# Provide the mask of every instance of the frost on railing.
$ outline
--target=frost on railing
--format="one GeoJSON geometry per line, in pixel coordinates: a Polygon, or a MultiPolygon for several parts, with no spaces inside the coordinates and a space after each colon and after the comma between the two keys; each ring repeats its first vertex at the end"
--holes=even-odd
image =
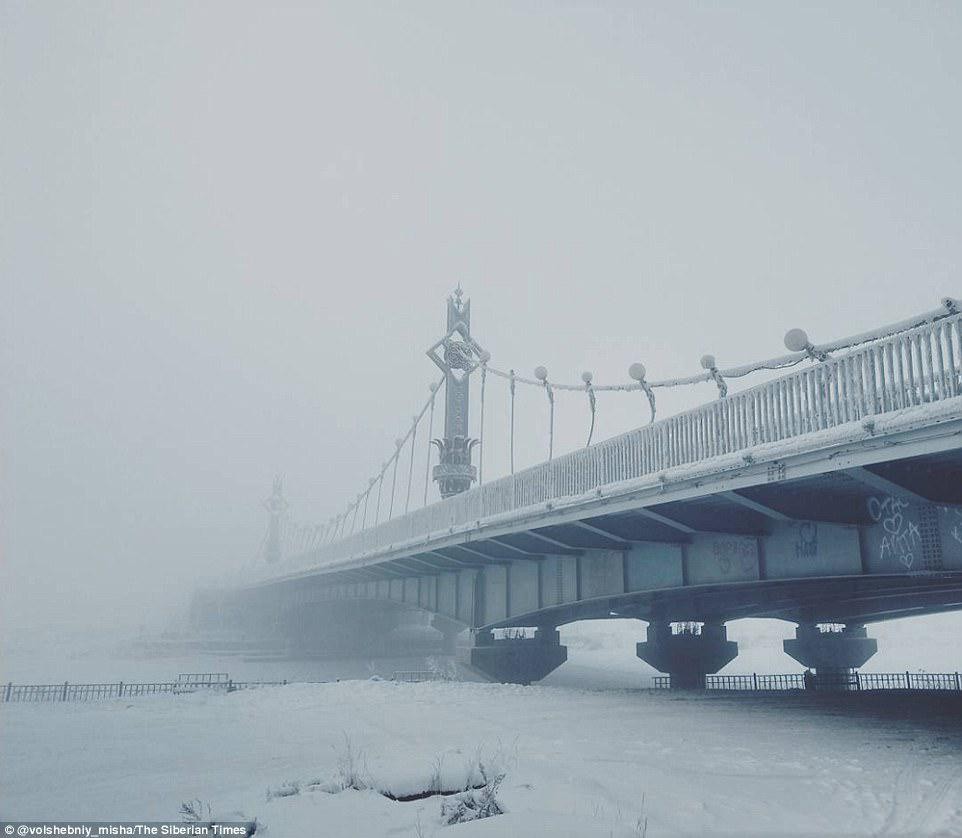
{"type": "Polygon", "coordinates": [[[952,314],[936,321],[862,346],[801,370],[563,456],[480,486],[306,553],[296,559],[297,563],[313,566],[365,556],[523,508],[592,492],[603,486],[656,474],[673,468],[834,427],[907,408],[962,395],[962,314],[952,314]]]}

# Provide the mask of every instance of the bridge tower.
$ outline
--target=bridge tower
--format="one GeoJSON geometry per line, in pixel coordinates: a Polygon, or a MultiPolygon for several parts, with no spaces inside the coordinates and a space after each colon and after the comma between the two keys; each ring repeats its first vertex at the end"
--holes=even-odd
{"type": "Polygon", "coordinates": [[[477,478],[477,468],[471,464],[472,450],[480,441],[469,437],[469,378],[472,372],[490,357],[470,335],[470,300],[462,300],[463,292],[459,285],[447,302],[447,333],[428,350],[427,354],[444,374],[445,392],[444,438],[433,441],[439,448],[439,463],[433,470],[433,476],[438,485],[441,496],[445,498],[468,490],[477,478]]]}
{"type": "Polygon", "coordinates": [[[269,563],[277,563],[282,557],[282,546],[281,542],[282,518],[289,506],[283,495],[282,478],[276,475],[273,482],[273,488],[271,496],[262,502],[269,513],[268,531],[264,548],[264,558],[269,563]]]}

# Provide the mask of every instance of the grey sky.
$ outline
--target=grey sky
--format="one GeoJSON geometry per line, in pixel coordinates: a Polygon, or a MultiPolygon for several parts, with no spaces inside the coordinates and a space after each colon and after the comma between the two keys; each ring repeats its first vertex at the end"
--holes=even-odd
{"type": "MultiPolygon", "coordinates": [[[[543,362],[554,377],[573,381],[587,367],[600,383],[623,379],[629,362],[643,359],[654,377],[693,372],[706,350],[731,363],[779,353],[785,329],[802,324],[815,339],[837,337],[933,307],[943,294],[960,295],[962,5],[950,3],[537,4],[3,3],[0,7],[3,340],[3,613],[18,626],[41,620],[140,619],[202,572],[217,572],[251,558],[264,529],[259,502],[280,470],[299,518],[319,521],[342,509],[390,450],[436,374],[422,351],[440,335],[445,297],[459,280],[473,301],[474,331],[498,364],[525,372],[543,362]]],[[[625,429],[644,415],[637,400],[601,403],[601,436],[625,429]]],[[[575,398],[558,428],[565,450],[584,437],[584,403],[575,398]]],[[[541,458],[541,426],[520,439],[523,463],[541,458]]],[[[504,465],[504,450],[491,447],[491,469],[504,465]]]]}

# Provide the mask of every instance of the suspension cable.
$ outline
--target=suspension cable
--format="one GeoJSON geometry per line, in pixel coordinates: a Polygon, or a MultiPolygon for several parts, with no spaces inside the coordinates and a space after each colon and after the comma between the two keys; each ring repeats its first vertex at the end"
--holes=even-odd
{"type": "MultiPolygon", "coordinates": [[[[881,328],[818,345],[810,345],[804,349],[764,360],[716,370],[724,378],[740,378],[757,371],[768,370],[778,370],[794,366],[803,361],[817,358],[821,355],[871,342],[939,320],[957,313],[962,307],[962,301],[946,296],[938,308],[881,328]]],[[[682,386],[717,380],[709,369],[700,374],[648,382],[648,387],[655,388],[682,386]]],[[[516,382],[533,386],[542,386],[540,381],[523,377],[489,366],[491,374],[507,379],[513,378],[516,382]]],[[[594,391],[631,391],[646,390],[638,383],[595,386],[594,391]]],[[[584,389],[583,385],[555,383],[554,388],[560,390],[578,391],[584,389]]]]}
{"type": "Polygon", "coordinates": [[[364,506],[362,520],[362,531],[366,526],[366,518],[370,493],[375,482],[374,477],[369,480],[369,485],[365,495],[364,506]]]}
{"type": "Polygon", "coordinates": [[[510,472],[513,476],[515,470],[514,465],[514,447],[515,425],[515,394],[516,388],[515,384],[516,378],[514,370],[512,368],[510,371],[510,462],[510,472]]]}
{"type": "Polygon", "coordinates": [[[354,534],[357,521],[357,515],[360,504],[360,494],[356,500],[353,505],[353,513],[351,527],[351,534],[354,534]]]}
{"type": "Polygon", "coordinates": [[[417,427],[420,417],[416,415],[413,419],[413,423],[411,436],[409,472],[407,486],[405,506],[405,514],[409,511],[415,453],[415,445],[416,441],[417,427]]]}
{"type": "Polygon", "coordinates": [[[378,487],[375,517],[375,527],[379,522],[379,517],[383,484],[384,475],[387,467],[387,463],[382,463],[381,470],[378,479],[378,487]]]}
{"type": "Polygon", "coordinates": [[[396,491],[396,487],[398,464],[400,457],[400,450],[403,444],[403,439],[399,438],[395,441],[396,449],[393,459],[394,463],[392,485],[390,504],[388,517],[388,521],[393,519],[393,509],[396,491]]]}
{"type": "Polygon", "coordinates": [[[487,366],[487,360],[483,359],[481,363],[480,394],[480,414],[479,437],[479,454],[478,481],[479,487],[483,482],[484,437],[485,397],[487,366]]]}
{"type": "Polygon", "coordinates": [[[425,466],[424,489],[423,505],[427,507],[427,501],[429,481],[431,458],[433,447],[432,439],[433,437],[433,426],[436,395],[440,387],[440,383],[431,382],[430,389],[431,395],[429,401],[429,427],[427,437],[427,449],[425,466]]]}

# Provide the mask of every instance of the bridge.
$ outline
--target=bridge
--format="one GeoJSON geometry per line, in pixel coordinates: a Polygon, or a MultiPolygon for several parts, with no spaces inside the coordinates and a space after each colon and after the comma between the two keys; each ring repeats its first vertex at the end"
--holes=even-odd
{"type": "Polygon", "coordinates": [[[631,365],[628,382],[600,387],[589,372],[573,385],[551,381],[542,366],[529,378],[499,368],[471,334],[470,305],[459,291],[448,300],[446,334],[427,351],[442,375],[395,450],[345,511],[318,527],[285,523],[286,505],[279,481],[268,503],[270,522],[262,563],[231,586],[197,593],[191,612],[196,625],[244,627],[250,636],[284,638],[305,648],[364,642],[391,630],[406,611],[428,612],[450,650],[458,633],[471,629],[470,665],[494,680],[523,683],[539,680],[567,660],[557,627],[578,620],[628,617],[649,623],[636,653],[679,687],[697,687],[737,656],[737,644],[727,639],[725,622],[747,617],[778,618],[798,625],[784,651],[820,674],[852,673],[878,650],[866,627],[878,621],[962,608],[962,319],[959,302],[948,297],[933,311],[859,335],[816,345],[798,328],[786,333],[787,355],[722,369],[710,355],[702,358],[702,372],[687,378],[649,380],[642,364],[631,365]],[[517,387],[540,388],[549,407],[548,460],[532,467],[514,471],[514,397],[517,387]],[[484,478],[485,387],[507,386],[511,405],[509,473],[491,481],[484,478]],[[558,456],[553,453],[555,393],[582,390],[590,427],[586,447],[558,456]],[[644,399],[651,421],[615,437],[591,443],[600,393],[644,399]],[[716,397],[700,407],[660,419],[656,414],[658,390],[700,384],[712,386],[716,397]],[[410,509],[419,426],[433,434],[435,404],[443,392],[444,435],[425,450],[423,506],[410,509]],[[480,438],[468,435],[472,386],[480,397],[480,438]],[[769,379],[735,391],[734,384],[753,375],[769,379]],[[430,474],[442,498],[428,503],[430,474]]]}

